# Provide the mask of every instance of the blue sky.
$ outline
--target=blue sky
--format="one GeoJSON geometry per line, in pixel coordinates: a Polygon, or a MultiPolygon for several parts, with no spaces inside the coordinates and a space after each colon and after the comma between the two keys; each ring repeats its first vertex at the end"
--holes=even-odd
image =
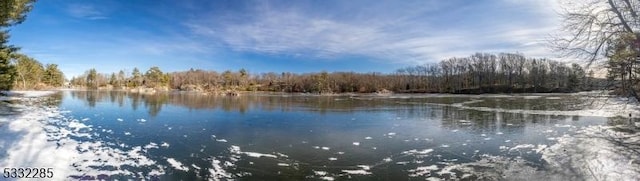
{"type": "Polygon", "coordinates": [[[144,71],[155,65],[168,72],[195,68],[220,71],[245,68],[252,72],[311,72],[326,71],[391,72],[404,66],[435,62],[452,56],[467,56],[476,52],[520,52],[528,56],[555,58],[555,54],[549,49],[546,43],[552,33],[558,29],[559,21],[554,8],[558,5],[552,0],[410,0],[396,1],[344,0],[282,1],[190,0],[176,1],[168,0],[146,1],[115,0],[110,1],[86,0],[39,0],[24,23],[11,28],[10,43],[22,47],[21,51],[45,63],[56,63],[69,78],[81,74],[89,68],[95,68],[100,72],[114,72],[124,69],[130,72],[134,66],[144,71]]]}

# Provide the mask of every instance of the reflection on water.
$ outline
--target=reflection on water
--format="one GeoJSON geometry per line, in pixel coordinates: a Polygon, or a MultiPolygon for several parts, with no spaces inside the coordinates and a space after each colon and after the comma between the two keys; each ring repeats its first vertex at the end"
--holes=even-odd
{"type": "MultiPolygon", "coordinates": [[[[446,95],[397,95],[389,97],[368,95],[320,96],[293,94],[250,94],[237,97],[212,96],[189,93],[142,94],[112,91],[73,91],[60,94],[46,104],[66,110],[57,121],[49,120],[45,132],[50,135],[66,132],[71,135],[56,139],[78,142],[75,149],[84,151],[85,157],[97,156],[85,154],[99,154],[100,161],[90,160],[72,162],[76,169],[91,169],[71,173],[78,178],[191,180],[237,178],[250,180],[357,179],[402,180],[432,177],[455,179],[506,178],[499,176],[518,166],[524,173],[537,174],[547,168],[548,161],[543,153],[557,143],[565,135],[573,135],[584,127],[594,125],[617,125],[625,122],[625,118],[584,117],[557,111],[574,111],[585,104],[584,100],[568,94],[557,94],[546,96],[468,96],[446,95]],[[471,172],[482,167],[497,171],[485,177],[471,172]],[[120,163],[103,155],[112,155],[128,162],[120,163]],[[517,163],[495,163],[519,159],[517,163]]],[[[532,178],[515,176],[507,178],[532,178]]],[[[553,176],[544,178],[566,178],[553,176]]]]}
{"type": "MultiPolygon", "coordinates": [[[[120,91],[71,91],[72,98],[85,101],[85,105],[89,107],[96,107],[97,102],[109,102],[121,107],[130,105],[132,110],[137,110],[141,104],[147,109],[150,115],[155,116],[161,111],[163,106],[170,104],[171,105],[182,106],[191,109],[220,109],[226,111],[232,111],[245,112],[249,109],[261,109],[269,111],[275,110],[286,111],[290,111],[302,109],[306,109],[323,113],[330,111],[348,111],[384,109],[391,109],[399,107],[407,107],[418,106],[410,103],[436,103],[447,104],[471,100],[468,98],[448,97],[442,98],[420,98],[423,100],[409,99],[373,99],[377,96],[322,96],[299,94],[250,94],[236,97],[230,96],[205,95],[198,93],[171,93],[143,94],[120,91]]],[[[409,111],[414,111],[414,109],[409,109],[409,111]]]]}

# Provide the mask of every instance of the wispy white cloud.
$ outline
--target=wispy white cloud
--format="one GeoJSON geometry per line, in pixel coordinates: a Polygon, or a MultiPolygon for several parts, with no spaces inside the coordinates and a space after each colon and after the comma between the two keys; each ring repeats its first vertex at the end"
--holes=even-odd
{"type": "Polygon", "coordinates": [[[550,33],[556,30],[557,21],[554,9],[545,6],[545,1],[514,1],[507,0],[499,2],[490,2],[496,5],[485,5],[487,9],[476,7],[467,7],[464,2],[455,4],[437,3],[405,5],[403,10],[385,5],[366,8],[362,7],[346,11],[336,11],[323,14],[315,12],[313,8],[288,4],[284,6],[264,3],[249,11],[247,17],[226,19],[220,18],[220,13],[189,20],[185,24],[191,32],[213,42],[219,42],[233,51],[273,54],[296,55],[302,54],[307,56],[323,58],[352,55],[365,56],[388,61],[419,63],[443,59],[453,56],[466,56],[478,51],[489,52],[521,52],[531,56],[548,57],[555,57],[555,54],[546,48],[550,33]],[[513,8],[511,11],[499,8],[513,8]]]}
{"type": "MultiPolygon", "coordinates": [[[[43,1],[40,7],[46,6],[61,8],[50,12],[42,12],[47,9],[34,9],[31,19],[17,28],[29,27],[32,31],[14,31],[13,40],[23,39],[18,45],[24,47],[23,51],[32,50],[36,57],[47,63],[64,64],[65,72],[72,76],[94,66],[95,62],[110,62],[99,67],[101,71],[110,72],[129,67],[136,67],[144,69],[150,65],[159,65],[164,69],[178,70],[193,67],[223,69],[274,60],[281,63],[268,69],[254,68],[260,71],[288,71],[291,61],[302,60],[301,65],[325,65],[324,62],[311,62],[317,60],[328,60],[326,69],[331,70],[343,65],[366,64],[371,67],[392,65],[391,69],[411,64],[432,62],[455,56],[467,56],[476,52],[520,52],[529,56],[554,58],[555,54],[547,48],[547,40],[559,25],[555,0],[443,1],[432,0],[376,1],[357,0],[295,1],[261,0],[212,2],[187,0],[165,4],[161,3],[143,6],[138,1],[93,1],[73,2],[69,4],[43,1]],[[57,24],[35,24],[38,13],[48,15],[53,14],[85,20],[108,19],[104,21],[61,21],[57,24]],[[47,28],[47,35],[30,32],[39,32],[47,28]],[[336,60],[347,60],[344,62],[328,62],[336,60]],[[130,13],[115,14],[122,11],[130,13]]],[[[358,71],[369,71],[368,68],[354,69],[358,71]]]]}
{"type": "Polygon", "coordinates": [[[69,4],[67,8],[67,13],[71,16],[77,18],[88,19],[93,20],[108,19],[108,18],[104,12],[92,5],[88,4],[69,4]]]}

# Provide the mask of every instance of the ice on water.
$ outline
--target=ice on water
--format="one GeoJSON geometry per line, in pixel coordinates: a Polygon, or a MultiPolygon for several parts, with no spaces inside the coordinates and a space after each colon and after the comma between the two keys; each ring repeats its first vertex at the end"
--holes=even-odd
{"type": "Polygon", "coordinates": [[[173,158],[168,158],[167,161],[173,168],[184,171],[189,171],[189,168],[185,166],[180,162],[176,160],[173,158]]]}

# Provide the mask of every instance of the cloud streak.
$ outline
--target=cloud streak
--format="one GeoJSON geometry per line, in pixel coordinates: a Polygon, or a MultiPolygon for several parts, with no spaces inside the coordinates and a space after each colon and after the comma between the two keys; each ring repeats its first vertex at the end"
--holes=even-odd
{"type": "Polygon", "coordinates": [[[67,8],[67,11],[70,16],[77,18],[93,20],[109,19],[108,18],[105,13],[101,11],[93,6],[88,4],[69,4],[67,8]]]}
{"type": "MultiPolygon", "coordinates": [[[[405,62],[425,62],[443,59],[453,56],[464,56],[479,51],[495,52],[500,51],[512,52],[516,51],[535,56],[554,57],[550,51],[544,51],[546,45],[543,43],[555,26],[551,12],[541,8],[539,1],[505,1],[487,5],[464,5],[467,3],[444,3],[414,4],[401,2],[391,5],[375,6],[371,8],[359,7],[346,12],[336,11],[323,14],[316,9],[294,4],[261,3],[245,12],[248,16],[224,19],[219,17],[229,17],[229,15],[207,14],[202,18],[188,20],[184,25],[194,34],[210,41],[217,42],[233,51],[281,55],[304,55],[308,57],[329,59],[344,56],[363,56],[386,61],[405,62]],[[518,7],[512,11],[503,9],[510,6],[518,7]],[[525,13],[512,15],[510,18],[509,13],[525,13]]],[[[348,6],[341,2],[337,2],[327,9],[348,6]]]]}
{"type": "Polygon", "coordinates": [[[25,22],[12,30],[12,44],[21,46],[23,51],[46,63],[60,64],[64,72],[69,76],[79,75],[89,68],[99,67],[100,71],[109,72],[132,67],[144,68],[157,65],[168,71],[184,70],[192,67],[217,70],[247,68],[257,72],[266,71],[319,71],[323,70],[384,71],[421,63],[429,63],[456,56],[467,56],[476,52],[520,52],[529,56],[554,58],[555,54],[547,48],[546,41],[560,23],[555,12],[556,0],[441,1],[433,0],[375,1],[359,0],[289,1],[279,0],[213,1],[186,0],[159,2],[153,1],[79,1],[67,2],[39,1],[25,22]]]}

